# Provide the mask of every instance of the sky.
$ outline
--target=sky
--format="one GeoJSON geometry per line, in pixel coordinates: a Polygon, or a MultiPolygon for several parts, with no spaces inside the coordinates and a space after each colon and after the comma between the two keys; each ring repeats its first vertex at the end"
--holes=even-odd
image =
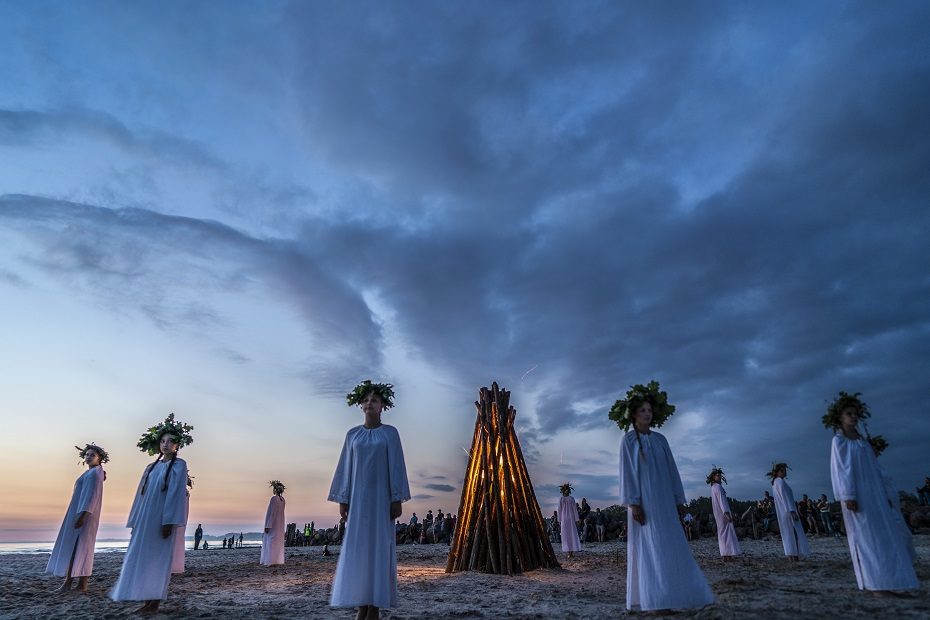
{"type": "Polygon", "coordinates": [[[95,441],[111,452],[100,537],[126,537],[125,517],[147,457],[134,447],[141,433],[171,412],[194,426],[195,442],[181,452],[194,476],[190,520],[210,533],[260,530],[273,478],[287,484],[288,521],[332,526],[339,507],[325,501],[344,435],[363,418],[344,395],[362,378],[392,382],[398,398],[384,420],[400,429],[413,496],[404,513],[457,509],[480,388],[494,381],[512,392],[518,432],[543,512],[556,509],[559,484],[568,480],[594,507],[616,504],[619,430],[606,413],[631,384],[659,380],[678,412],[661,430],[670,440],[689,498],[708,494],[704,479],[713,464],[725,468],[731,498],[760,498],[771,463],[786,460],[795,495],[829,493],[829,437],[819,420],[837,391],[862,392],[873,413],[868,429],[891,442],[881,461],[901,488],[912,490],[926,475],[930,428],[927,356],[930,346],[930,7],[924,2],[361,2],[0,2],[0,410],[8,449],[0,452],[0,541],[53,539],[80,470],[74,445],[95,441]]]}

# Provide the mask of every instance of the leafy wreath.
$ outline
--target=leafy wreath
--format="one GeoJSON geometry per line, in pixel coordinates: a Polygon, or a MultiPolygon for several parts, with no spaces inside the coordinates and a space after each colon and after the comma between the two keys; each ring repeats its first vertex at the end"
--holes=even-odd
{"type": "Polygon", "coordinates": [[[100,456],[100,463],[103,464],[109,462],[109,456],[106,450],[92,442],[85,445],[85,447],[75,446],[78,451],[82,463],[87,456],[88,451],[93,450],[100,456]]]}
{"type": "Polygon", "coordinates": [[[269,485],[273,490],[274,494],[278,494],[283,493],[286,488],[282,482],[278,480],[269,481],[269,485]]]}
{"type": "Polygon", "coordinates": [[[714,476],[719,473],[721,477],[721,482],[726,485],[727,481],[722,469],[717,467],[716,465],[713,465],[711,470],[706,479],[706,483],[711,486],[714,482],[714,476]]]}
{"type": "Polygon", "coordinates": [[[846,408],[851,406],[857,408],[860,419],[869,418],[871,414],[867,405],[859,398],[861,392],[850,394],[841,390],[835,400],[828,406],[826,414],[822,416],[822,421],[825,428],[836,430],[841,427],[840,413],[846,408]]]}
{"type": "Polygon", "coordinates": [[[869,436],[868,440],[874,451],[877,457],[889,446],[889,442],[881,435],[876,435],[874,436],[869,436]]]}
{"type": "Polygon", "coordinates": [[[611,420],[615,421],[622,430],[628,431],[633,424],[633,413],[644,402],[649,402],[652,407],[653,415],[651,426],[660,427],[674,414],[676,407],[668,403],[667,392],[660,390],[658,381],[652,380],[646,385],[638,384],[634,385],[628,390],[624,399],[617,400],[611,408],[608,415],[611,420]]]}
{"type": "Polygon", "coordinates": [[[393,389],[394,385],[383,383],[374,383],[370,380],[365,380],[360,383],[350,392],[346,396],[346,401],[348,406],[352,406],[361,404],[366,396],[371,392],[376,393],[380,398],[383,404],[385,410],[394,406],[393,399],[395,395],[393,389]]]}
{"type": "Polygon", "coordinates": [[[569,496],[575,490],[570,482],[567,482],[559,486],[560,491],[563,496],[569,496]]]}
{"type": "Polygon", "coordinates": [[[786,472],[791,469],[786,463],[782,462],[773,464],[771,470],[765,474],[771,481],[773,484],[777,476],[777,472],[783,468],[786,472]]]}
{"type": "Polygon", "coordinates": [[[174,437],[181,448],[192,443],[194,439],[190,433],[194,426],[184,423],[175,421],[175,414],[171,413],[162,423],[151,427],[141,436],[137,444],[140,450],[148,453],[151,457],[160,453],[159,441],[162,436],[167,433],[174,437]]]}

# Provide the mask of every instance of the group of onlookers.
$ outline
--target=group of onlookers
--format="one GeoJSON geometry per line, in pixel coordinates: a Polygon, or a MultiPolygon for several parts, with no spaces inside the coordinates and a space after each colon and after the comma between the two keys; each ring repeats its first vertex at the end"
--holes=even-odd
{"type": "Polygon", "coordinates": [[[429,544],[442,543],[451,544],[457,521],[457,516],[450,512],[444,514],[442,509],[439,509],[434,517],[432,510],[428,510],[421,523],[415,511],[407,524],[402,524],[398,520],[395,524],[396,540],[397,544],[429,544]]]}

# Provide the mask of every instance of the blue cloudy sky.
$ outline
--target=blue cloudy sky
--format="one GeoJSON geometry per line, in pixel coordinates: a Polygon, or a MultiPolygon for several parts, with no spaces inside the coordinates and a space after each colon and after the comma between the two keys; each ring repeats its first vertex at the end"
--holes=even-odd
{"type": "Polygon", "coordinates": [[[927,354],[930,349],[930,114],[930,10],[924,2],[642,2],[0,2],[0,301],[4,427],[19,449],[2,452],[0,467],[31,473],[3,483],[0,539],[35,538],[56,527],[78,468],[71,445],[95,439],[111,451],[103,533],[118,536],[145,458],[133,447],[140,432],[171,411],[196,426],[196,442],[184,451],[195,480],[191,519],[217,531],[259,527],[272,477],[288,483],[289,521],[336,521],[337,509],[324,501],[343,435],[361,416],[344,405],[343,394],[366,376],[394,382],[399,396],[387,419],[401,430],[415,499],[407,511],[456,508],[479,387],[495,380],[513,392],[519,430],[543,510],[554,509],[557,484],[568,479],[595,505],[615,504],[618,437],[606,411],[631,383],[659,379],[679,411],[665,427],[690,496],[707,493],[703,481],[712,462],[727,469],[731,497],[759,497],[771,461],[788,461],[796,494],[828,492],[828,434],[819,423],[826,403],[840,390],[861,391],[874,412],[871,429],[892,442],[882,461],[903,488],[922,480],[930,431],[927,354]]]}

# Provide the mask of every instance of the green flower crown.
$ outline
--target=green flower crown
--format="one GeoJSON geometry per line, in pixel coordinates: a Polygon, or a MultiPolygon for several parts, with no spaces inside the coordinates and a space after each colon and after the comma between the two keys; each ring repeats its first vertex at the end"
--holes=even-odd
{"type": "Polygon", "coordinates": [[[791,469],[785,462],[773,464],[771,470],[765,474],[773,483],[777,476],[777,472],[782,469],[786,469],[786,472],[791,469]]]}
{"type": "Polygon", "coordinates": [[[359,405],[370,392],[376,393],[381,399],[385,410],[394,406],[393,399],[395,395],[393,389],[394,385],[383,383],[374,383],[370,380],[364,380],[356,386],[353,390],[346,395],[346,401],[348,406],[359,405]]]}
{"type": "Polygon", "coordinates": [[[152,456],[160,453],[159,439],[166,433],[172,435],[176,440],[180,448],[190,444],[194,441],[190,432],[194,427],[188,424],[175,421],[175,414],[171,413],[163,422],[148,429],[140,438],[137,445],[141,451],[146,452],[152,456]]]}
{"type": "Polygon", "coordinates": [[[851,406],[857,408],[861,420],[870,417],[870,412],[867,405],[859,397],[862,392],[857,392],[853,394],[841,391],[835,400],[828,406],[826,414],[822,416],[822,421],[825,428],[834,430],[841,427],[840,413],[847,407],[851,406]]]}
{"type": "Polygon", "coordinates": [[[727,483],[726,478],[722,469],[717,467],[713,465],[711,470],[706,479],[706,483],[711,486],[714,482],[713,477],[719,473],[721,477],[721,482],[725,484],[727,483]]]}
{"type": "Polygon", "coordinates": [[[567,482],[559,486],[560,491],[563,496],[567,496],[571,494],[574,490],[572,483],[567,482]]]}
{"type": "Polygon", "coordinates": [[[93,450],[100,456],[100,463],[102,464],[107,462],[110,460],[107,451],[92,442],[85,445],[85,447],[75,446],[75,447],[79,452],[79,456],[82,463],[86,457],[88,451],[93,450]]]}
{"type": "Polygon", "coordinates": [[[668,403],[666,392],[659,389],[659,383],[654,380],[645,385],[639,384],[634,385],[627,391],[625,399],[620,399],[616,401],[609,411],[608,417],[615,422],[623,431],[628,431],[633,424],[633,412],[644,402],[649,402],[653,410],[653,419],[650,426],[660,427],[674,414],[676,407],[668,403]]]}
{"type": "Polygon", "coordinates": [[[278,480],[269,481],[269,485],[273,490],[275,494],[283,493],[286,488],[282,482],[278,480]]]}
{"type": "Polygon", "coordinates": [[[877,457],[889,446],[889,442],[881,435],[876,435],[874,436],[869,436],[868,440],[874,451],[877,457]]]}

